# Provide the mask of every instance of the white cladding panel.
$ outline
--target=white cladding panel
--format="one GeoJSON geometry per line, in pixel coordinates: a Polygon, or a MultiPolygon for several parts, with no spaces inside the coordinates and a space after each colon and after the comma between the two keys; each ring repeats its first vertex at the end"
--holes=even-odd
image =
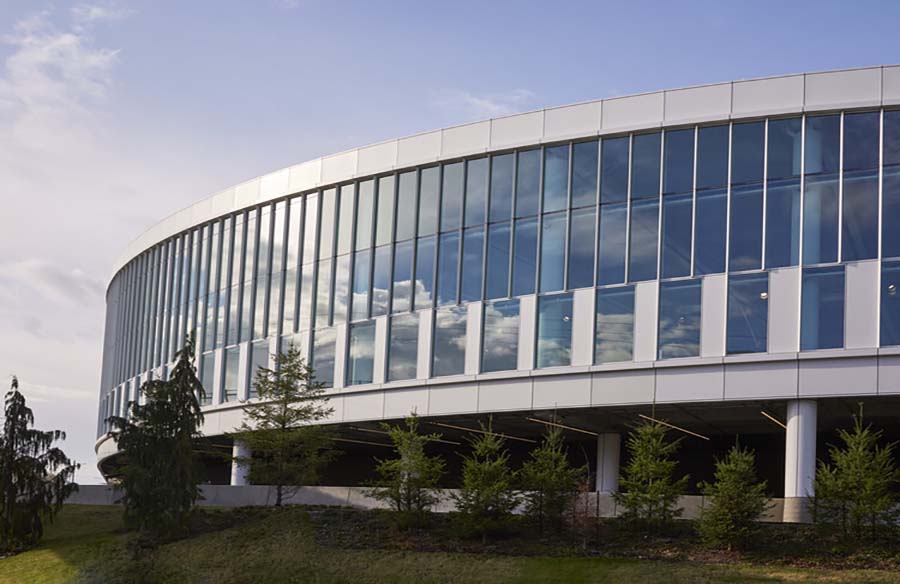
{"type": "Polygon", "coordinates": [[[257,178],[238,185],[235,188],[235,198],[234,203],[236,207],[241,208],[255,204],[259,200],[260,184],[260,179],[257,178]]]}
{"type": "Polygon", "coordinates": [[[289,169],[289,191],[295,193],[314,188],[322,184],[321,180],[322,176],[322,162],[320,158],[312,161],[307,162],[294,166],[289,169]]]}
{"type": "Polygon", "coordinates": [[[478,399],[478,411],[492,411],[528,409],[532,408],[532,378],[515,378],[506,380],[488,381],[479,382],[478,399]]]}
{"type": "Polygon", "coordinates": [[[356,421],[378,419],[383,418],[384,404],[384,393],[380,392],[361,392],[359,393],[351,393],[342,395],[343,403],[343,421],[356,421]]]}
{"type": "Polygon", "coordinates": [[[571,354],[573,366],[590,365],[593,361],[593,351],[594,307],[595,293],[594,288],[576,290],[573,295],[573,310],[572,349],[571,354]]]}
{"type": "Polygon", "coordinates": [[[375,318],[375,335],[373,357],[373,383],[377,384],[384,383],[386,379],[386,367],[389,337],[389,317],[385,316],[375,318]]]}
{"type": "Polygon", "coordinates": [[[543,137],[546,142],[579,136],[595,135],[600,130],[602,102],[598,101],[586,103],[549,109],[544,111],[544,120],[543,137]]]}
{"type": "Polygon", "coordinates": [[[435,385],[429,386],[429,415],[435,415],[477,411],[478,389],[475,383],[455,384],[435,385]]]}
{"type": "Polygon", "coordinates": [[[725,384],[724,395],[725,399],[759,399],[792,398],[797,397],[798,364],[795,360],[753,363],[726,363],[725,368],[725,384]]]}
{"type": "Polygon", "coordinates": [[[876,394],[878,381],[877,376],[878,371],[876,357],[865,357],[863,358],[824,359],[802,359],[799,363],[799,397],[809,397],[839,395],[876,394]]]}
{"type": "Polygon", "coordinates": [[[536,296],[531,295],[520,297],[520,324],[518,344],[518,370],[531,370],[534,366],[534,347],[536,336],[536,296]]]}
{"type": "Polygon", "coordinates": [[[885,105],[892,105],[900,103],[900,66],[883,67],[882,88],[882,100],[885,105]]]}
{"type": "Polygon", "coordinates": [[[490,139],[490,148],[496,149],[535,143],[539,142],[543,136],[544,116],[543,111],[522,114],[499,118],[491,120],[490,139]]]}
{"type": "Polygon", "coordinates": [[[448,157],[485,152],[490,148],[490,133],[491,125],[489,121],[484,121],[443,130],[442,136],[441,157],[448,157]]]}
{"type": "Polygon", "coordinates": [[[665,91],[665,122],[674,123],[705,119],[727,118],[731,111],[732,91],[731,83],[713,85],[677,90],[665,91]]]}
{"type": "Polygon", "coordinates": [[[727,277],[723,274],[704,277],[702,281],[700,355],[706,357],[723,356],[725,352],[725,342],[727,291],[727,277]]]}
{"type": "Polygon", "coordinates": [[[804,75],[799,75],[737,82],[733,83],[733,96],[732,113],[733,117],[788,111],[798,111],[803,107],[804,95],[804,75]]]}
{"type": "Polygon", "coordinates": [[[417,379],[426,379],[430,377],[431,365],[431,360],[430,358],[433,339],[432,332],[434,313],[432,309],[419,311],[418,353],[417,356],[417,379]]]}
{"type": "Polygon", "coordinates": [[[357,165],[358,167],[358,174],[363,175],[378,173],[388,169],[394,168],[397,162],[398,146],[397,140],[391,140],[391,141],[378,144],[359,149],[357,165]]]}
{"type": "Polygon", "coordinates": [[[621,130],[642,127],[651,127],[662,123],[664,112],[664,92],[657,92],[633,96],[611,99],[603,101],[602,116],[602,128],[604,132],[611,130],[621,130]]]}
{"type": "Polygon", "coordinates": [[[289,194],[289,170],[288,168],[270,173],[262,177],[260,185],[260,200],[265,201],[280,197],[289,194]]]}
{"type": "Polygon", "coordinates": [[[879,105],[881,101],[881,68],[876,68],[806,74],[805,107],[808,110],[825,109],[841,107],[857,107],[871,105],[879,105]]]}
{"type": "Polygon", "coordinates": [[[657,370],[656,387],[656,402],[704,401],[717,400],[723,399],[724,387],[724,368],[721,364],[712,366],[686,367],[665,367],[657,370]]]}
{"type": "Polygon", "coordinates": [[[634,360],[638,362],[652,361],[656,359],[657,339],[657,331],[658,295],[659,283],[655,282],[638,282],[635,287],[634,346],[634,360]]]}
{"type": "Polygon", "coordinates": [[[322,163],[322,177],[323,183],[328,184],[349,179],[355,176],[357,171],[357,150],[353,150],[347,152],[323,158],[322,163]]]}
{"type": "Polygon", "coordinates": [[[466,342],[464,366],[465,373],[469,375],[474,375],[480,372],[481,344],[481,335],[483,304],[480,302],[472,302],[467,305],[466,336],[466,342]]]}
{"type": "Polygon", "coordinates": [[[878,390],[879,394],[900,394],[900,355],[881,355],[878,360],[878,379],[879,385],[878,390]]]}
{"type": "Polygon", "coordinates": [[[348,348],[347,335],[348,326],[345,324],[335,325],[336,335],[334,361],[335,370],[334,373],[334,388],[342,388],[345,383],[345,378],[348,348]]]}
{"type": "Polygon", "coordinates": [[[592,376],[591,405],[645,403],[652,402],[654,398],[655,384],[655,372],[651,369],[596,373],[592,376]]]}
{"type": "Polygon", "coordinates": [[[441,140],[442,132],[439,130],[397,140],[398,144],[397,167],[403,167],[421,163],[432,162],[439,159],[441,155],[441,140]]]}
{"type": "Polygon", "coordinates": [[[551,408],[573,406],[586,406],[590,404],[591,394],[591,377],[589,373],[569,376],[543,376],[534,378],[533,401],[533,408],[551,408]]]}
{"type": "Polygon", "coordinates": [[[383,414],[385,418],[404,418],[413,413],[420,415],[425,415],[428,411],[428,388],[421,387],[412,389],[399,389],[391,391],[385,393],[384,408],[383,414]]]}
{"type": "Polygon", "coordinates": [[[769,302],[768,335],[769,353],[795,352],[799,351],[800,288],[801,274],[800,268],[786,268],[769,271],[769,302]]]}
{"type": "Polygon", "coordinates": [[[878,302],[880,273],[878,261],[874,260],[847,264],[845,268],[846,272],[845,337],[845,345],[846,349],[861,348],[872,348],[877,346],[879,325],[878,320],[878,302]]]}

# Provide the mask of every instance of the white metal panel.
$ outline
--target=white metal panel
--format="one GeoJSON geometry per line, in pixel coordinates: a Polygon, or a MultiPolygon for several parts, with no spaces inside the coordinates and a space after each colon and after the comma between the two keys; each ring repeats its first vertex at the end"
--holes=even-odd
{"type": "Polygon", "coordinates": [[[379,391],[372,392],[350,393],[342,395],[343,401],[343,421],[372,420],[380,419],[383,417],[384,405],[384,393],[379,391]]]}
{"type": "Polygon", "coordinates": [[[638,362],[652,361],[656,359],[658,321],[657,323],[658,307],[658,282],[640,282],[635,285],[635,311],[634,342],[634,360],[638,362]]]}
{"type": "Polygon", "coordinates": [[[175,213],[175,234],[186,230],[192,227],[192,221],[191,208],[189,207],[175,213]]]}
{"type": "Polygon", "coordinates": [[[212,209],[212,198],[208,198],[194,204],[190,207],[191,213],[191,221],[193,225],[203,223],[211,219],[215,216],[212,209]]]}
{"type": "Polygon", "coordinates": [[[236,208],[241,208],[255,204],[259,198],[260,186],[261,180],[257,178],[241,184],[235,188],[235,195],[234,204],[236,208]]]}
{"type": "Polygon", "coordinates": [[[900,394],[900,355],[883,355],[878,358],[878,390],[879,394],[900,394]]]}
{"type": "Polygon", "coordinates": [[[345,384],[345,379],[347,355],[348,350],[347,343],[347,338],[348,326],[345,324],[340,324],[335,327],[336,336],[334,362],[335,367],[333,388],[342,388],[345,384]]]}
{"type": "Polygon", "coordinates": [[[591,365],[593,361],[593,351],[594,307],[595,293],[594,288],[576,290],[573,294],[573,312],[572,345],[571,357],[573,366],[591,365]]]}
{"type": "Polygon", "coordinates": [[[423,387],[411,389],[399,389],[389,390],[385,392],[384,403],[384,418],[404,418],[413,413],[420,415],[426,414],[428,410],[428,389],[423,387]]]}
{"type": "Polygon", "coordinates": [[[473,383],[466,384],[429,385],[429,407],[428,414],[433,415],[476,412],[477,408],[477,399],[478,393],[477,384],[473,383]]]}
{"type": "Polygon", "coordinates": [[[528,113],[504,117],[491,120],[490,139],[490,145],[492,149],[496,149],[540,142],[543,134],[544,118],[544,111],[537,111],[528,113]]]}
{"type": "Polygon", "coordinates": [[[394,168],[397,162],[398,144],[397,140],[390,141],[358,149],[357,173],[361,176],[378,173],[394,168]]]}
{"type": "Polygon", "coordinates": [[[592,379],[591,405],[597,405],[628,404],[633,403],[648,403],[653,401],[655,384],[655,373],[653,369],[631,370],[610,372],[594,373],[592,379]]]}
{"type": "Polygon", "coordinates": [[[327,417],[323,419],[323,423],[338,422],[343,421],[344,409],[343,411],[344,401],[343,396],[330,396],[327,401],[327,407],[331,409],[332,411],[327,417]]]}
{"type": "Polygon", "coordinates": [[[389,319],[386,315],[375,318],[374,360],[373,358],[373,383],[379,384],[385,382],[386,376],[386,366],[388,347],[389,319]]]}
{"type": "Polygon", "coordinates": [[[441,156],[446,158],[456,156],[484,152],[490,147],[490,141],[491,125],[489,121],[484,121],[446,129],[442,131],[441,146],[441,156]]]}
{"type": "Polygon", "coordinates": [[[701,348],[700,353],[701,357],[716,357],[725,355],[726,340],[727,277],[723,274],[705,276],[702,281],[701,318],[701,348]]]}
{"type": "Polygon", "coordinates": [[[656,402],[663,402],[706,401],[722,399],[724,394],[724,365],[713,365],[712,366],[680,367],[669,367],[657,369],[656,388],[656,402]]]}
{"type": "Polygon", "coordinates": [[[597,101],[549,109],[545,110],[543,136],[544,141],[549,141],[574,137],[593,135],[600,130],[602,101],[597,101]]]}
{"type": "Polygon", "coordinates": [[[730,113],[732,94],[731,82],[700,87],[667,91],[665,93],[665,122],[674,123],[702,119],[711,119],[727,117],[730,113]]]}
{"type": "Polygon", "coordinates": [[[214,382],[212,394],[212,404],[220,404],[222,400],[222,389],[224,381],[224,348],[215,349],[214,356],[214,365],[215,369],[214,374],[214,382]]]}
{"type": "Polygon", "coordinates": [[[248,373],[250,349],[249,343],[240,343],[238,348],[239,352],[238,378],[237,391],[239,400],[244,400],[248,399],[249,391],[249,377],[248,373]]]}
{"type": "Polygon", "coordinates": [[[603,131],[629,129],[640,127],[647,127],[662,124],[664,112],[664,92],[659,92],[604,100],[601,114],[603,131]]]}
{"type": "Polygon", "coordinates": [[[318,159],[290,167],[289,172],[289,192],[296,193],[315,188],[322,184],[321,180],[322,176],[322,159],[318,159]]]}
{"type": "Polygon", "coordinates": [[[589,406],[591,401],[591,374],[580,374],[576,375],[556,376],[545,376],[533,378],[533,405],[534,409],[543,408],[550,408],[576,406],[589,406]]]}
{"type": "Polygon", "coordinates": [[[805,109],[826,109],[838,107],[849,107],[881,104],[881,67],[862,69],[806,74],[805,101],[805,109]]]}
{"type": "Polygon", "coordinates": [[[801,274],[800,268],[795,267],[769,271],[769,304],[768,335],[769,353],[793,352],[799,351],[800,288],[801,274]]]}
{"type": "Polygon", "coordinates": [[[798,396],[798,365],[796,360],[754,363],[729,363],[725,365],[725,388],[724,393],[725,399],[761,399],[794,398],[798,396]]]}
{"type": "Polygon", "coordinates": [[[528,409],[532,408],[532,381],[529,377],[504,380],[492,381],[483,381],[479,383],[478,398],[478,411],[492,411],[507,410],[528,409]]]}
{"type": "Polygon", "coordinates": [[[470,375],[476,375],[480,370],[482,316],[483,306],[481,302],[472,302],[467,305],[466,336],[466,343],[464,363],[464,373],[470,375]]]}
{"type": "Polygon", "coordinates": [[[260,201],[266,201],[288,194],[289,178],[290,172],[287,168],[264,175],[261,179],[260,190],[260,201]]]}
{"type": "Polygon", "coordinates": [[[900,103],[900,66],[883,67],[882,84],[882,100],[885,105],[894,105],[900,103]]]}
{"type": "Polygon", "coordinates": [[[229,188],[215,195],[212,200],[212,213],[216,216],[222,215],[231,211],[235,206],[235,188],[229,188]]]}
{"type": "Polygon", "coordinates": [[[798,111],[803,108],[804,94],[804,75],[782,77],[735,82],[733,86],[733,94],[732,115],[736,117],[786,111],[798,111]]]}
{"type": "Polygon", "coordinates": [[[846,349],[876,347],[878,343],[878,317],[879,265],[878,260],[872,260],[846,264],[845,344],[846,349]]]}
{"type": "Polygon", "coordinates": [[[534,350],[536,338],[536,295],[528,295],[520,298],[520,323],[518,343],[518,370],[530,370],[534,368],[534,350]]]}
{"type": "Polygon", "coordinates": [[[432,309],[419,311],[418,353],[417,351],[417,379],[426,379],[430,377],[431,365],[432,335],[434,313],[432,309]]]}
{"type": "Polygon", "coordinates": [[[839,395],[876,394],[877,390],[877,357],[864,357],[862,358],[825,359],[802,359],[799,363],[799,397],[839,395]]]}
{"type": "Polygon", "coordinates": [[[358,150],[352,150],[347,152],[326,157],[322,159],[322,180],[324,184],[334,183],[352,178],[356,175],[357,169],[357,162],[358,150]]]}
{"type": "Polygon", "coordinates": [[[397,167],[404,167],[419,163],[432,162],[441,157],[441,130],[430,132],[409,137],[398,140],[398,146],[397,167]]]}

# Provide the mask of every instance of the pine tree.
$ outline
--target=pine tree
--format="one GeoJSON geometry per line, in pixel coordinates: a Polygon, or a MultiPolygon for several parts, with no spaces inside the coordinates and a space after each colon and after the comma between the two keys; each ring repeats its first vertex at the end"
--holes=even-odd
{"type": "Polygon", "coordinates": [[[129,403],[130,415],[127,419],[119,417],[110,419],[114,428],[118,429],[117,442],[123,461],[120,487],[123,494],[125,524],[150,538],[165,537],[177,534],[187,528],[190,515],[199,497],[199,459],[195,447],[201,435],[200,429],[203,422],[198,397],[202,398],[204,391],[194,365],[194,339],[190,334],[184,346],[176,355],[176,363],[167,381],[159,380],[148,381],[140,389],[146,400],[144,405],[134,402],[129,403]]]}
{"type": "Polygon", "coordinates": [[[541,534],[547,524],[557,527],[561,524],[565,513],[570,507],[578,492],[578,488],[587,473],[587,466],[575,467],[569,462],[567,450],[564,445],[562,429],[552,426],[544,437],[540,446],[532,450],[529,457],[520,472],[526,514],[537,521],[541,534]]]}
{"type": "Polygon", "coordinates": [[[767,509],[766,482],[757,480],[755,469],[755,456],[752,450],[742,448],[736,443],[729,451],[724,458],[716,460],[715,479],[712,483],[701,483],[701,487],[708,502],[703,509],[699,526],[700,535],[707,544],[716,547],[723,546],[730,550],[737,546],[748,545],[758,530],[758,518],[767,509]]]}
{"type": "Polygon", "coordinates": [[[421,525],[429,511],[438,501],[436,488],[440,479],[444,472],[445,463],[440,456],[428,456],[425,451],[426,444],[440,439],[440,434],[420,434],[418,430],[419,423],[417,415],[413,414],[406,418],[404,426],[383,424],[382,427],[387,431],[394,446],[397,457],[389,459],[376,459],[376,470],[380,478],[375,483],[370,495],[379,500],[388,502],[394,511],[399,514],[399,525],[421,525]]]}
{"type": "Polygon", "coordinates": [[[25,398],[18,390],[18,380],[13,376],[10,390],[5,397],[3,433],[0,437],[0,551],[7,552],[19,550],[36,544],[42,536],[44,522],[53,520],[68,496],[78,488],[73,479],[79,465],[70,460],[54,443],[65,438],[65,433],[59,430],[41,431],[33,428],[34,418],[32,410],[27,407],[25,398]]]}
{"type": "Polygon", "coordinates": [[[853,431],[841,429],[837,432],[843,446],[829,445],[830,464],[819,461],[816,475],[813,508],[816,523],[836,530],[844,539],[857,541],[874,536],[878,533],[896,529],[898,519],[897,496],[894,490],[900,479],[900,473],[894,460],[894,454],[897,442],[880,445],[884,431],[872,429],[871,425],[863,425],[863,415],[861,405],[859,415],[853,415],[853,431]]]}
{"type": "Polygon", "coordinates": [[[621,516],[624,520],[652,529],[658,529],[681,515],[682,510],[676,507],[678,497],[683,493],[689,478],[685,475],[678,479],[673,478],[677,465],[675,455],[680,445],[681,438],[671,441],[667,440],[665,427],[657,423],[645,422],[634,427],[630,433],[626,444],[631,458],[623,470],[620,482],[621,491],[614,494],[615,501],[625,509],[621,516]]]}
{"type": "Polygon", "coordinates": [[[506,522],[519,501],[517,494],[512,490],[517,474],[509,467],[509,456],[505,446],[506,439],[501,435],[493,432],[491,423],[481,425],[482,433],[471,440],[472,454],[464,458],[461,489],[454,496],[458,511],[465,526],[486,539],[487,533],[499,527],[506,522]]]}
{"type": "Polygon", "coordinates": [[[234,438],[244,442],[252,453],[249,457],[238,458],[236,463],[248,466],[250,483],[274,486],[276,495],[275,506],[281,506],[285,497],[293,495],[300,486],[315,483],[323,467],[335,454],[331,447],[333,439],[331,430],[314,423],[326,418],[333,412],[333,408],[326,407],[323,384],[316,382],[312,368],[304,361],[298,348],[292,345],[287,352],[276,355],[276,369],[260,367],[255,375],[254,384],[259,401],[245,406],[245,418],[234,438]]]}

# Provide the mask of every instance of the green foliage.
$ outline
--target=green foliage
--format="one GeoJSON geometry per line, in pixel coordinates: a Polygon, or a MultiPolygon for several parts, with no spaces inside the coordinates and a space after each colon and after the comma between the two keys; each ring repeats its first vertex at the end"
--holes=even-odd
{"type": "Polygon", "coordinates": [[[756,520],[767,509],[766,482],[757,480],[755,469],[755,456],[752,450],[741,448],[737,443],[729,451],[724,458],[716,460],[715,479],[712,483],[701,483],[700,486],[708,500],[704,507],[698,527],[701,536],[705,543],[714,547],[725,547],[730,550],[750,543],[760,527],[756,520]]]}
{"type": "Polygon", "coordinates": [[[253,456],[237,458],[237,463],[248,467],[250,483],[275,486],[276,496],[275,506],[281,506],[285,496],[291,496],[300,486],[316,483],[323,467],[335,455],[331,448],[333,438],[330,430],[314,423],[332,414],[333,408],[326,407],[323,385],[315,381],[313,370],[303,359],[299,350],[292,345],[287,352],[276,355],[275,370],[260,367],[255,375],[254,384],[259,402],[245,404],[245,418],[234,437],[244,442],[253,456]]]}
{"type": "Polygon", "coordinates": [[[900,480],[900,473],[894,460],[895,442],[884,445],[880,444],[883,432],[872,429],[871,425],[863,425],[862,407],[860,413],[853,416],[854,425],[852,431],[841,429],[837,432],[843,446],[829,445],[831,465],[819,460],[815,481],[815,496],[813,500],[813,510],[816,523],[824,527],[837,531],[843,539],[857,541],[896,529],[898,519],[897,498],[894,488],[900,480]]]}
{"type": "Polygon", "coordinates": [[[3,433],[0,437],[0,552],[10,552],[35,545],[44,534],[44,521],[51,522],[62,507],[64,500],[78,488],[73,482],[75,472],[79,465],[68,459],[61,449],[53,446],[56,441],[65,439],[65,434],[60,430],[42,431],[33,428],[34,418],[32,410],[27,407],[25,398],[18,390],[18,380],[13,376],[10,390],[5,397],[3,433]]]}
{"type": "Polygon", "coordinates": [[[645,422],[635,426],[630,433],[626,444],[630,454],[630,459],[623,470],[620,482],[621,490],[614,494],[615,502],[624,508],[623,520],[651,529],[658,529],[681,515],[682,510],[676,507],[678,497],[683,493],[688,481],[687,475],[675,480],[674,475],[677,465],[675,454],[680,446],[681,438],[669,442],[666,437],[667,429],[658,423],[645,422]]]}
{"type": "Polygon", "coordinates": [[[491,421],[487,425],[481,424],[483,433],[471,439],[472,453],[464,458],[462,474],[462,486],[454,498],[464,527],[485,538],[487,533],[504,525],[519,501],[517,494],[512,490],[517,473],[510,468],[508,452],[505,448],[506,438],[493,432],[491,421]]]}
{"type": "Polygon", "coordinates": [[[385,459],[376,459],[376,469],[379,477],[370,493],[376,499],[388,502],[393,510],[399,514],[399,524],[404,525],[422,525],[427,514],[438,501],[436,489],[439,480],[444,473],[445,462],[438,456],[428,456],[425,452],[425,448],[428,443],[440,439],[440,434],[420,434],[418,430],[419,422],[417,415],[413,414],[405,419],[405,426],[393,426],[382,424],[394,445],[397,458],[385,459]]]}
{"type": "Polygon", "coordinates": [[[532,450],[520,473],[526,514],[537,522],[542,533],[546,524],[556,528],[562,524],[565,512],[570,508],[578,492],[579,486],[587,474],[587,466],[573,467],[569,461],[567,450],[564,445],[562,429],[552,426],[544,437],[540,446],[532,450]]]}
{"type": "Polygon", "coordinates": [[[124,493],[122,500],[126,525],[151,538],[171,536],[186,530],[191,513],[200,495],[198,485],[200,473],[198,456],[195,450],[203,420],[198,399],[204,392],[194,364],[194,338],[189,334],[184,346],[176,355],[176,364],[167,381],[157,380],[148,381],[140,388],[146,403],[129,402],[129,418],[111,418],[111,424],[118,430],[117,443],[124,463],[121,469],[120,488],[124,493]]]}

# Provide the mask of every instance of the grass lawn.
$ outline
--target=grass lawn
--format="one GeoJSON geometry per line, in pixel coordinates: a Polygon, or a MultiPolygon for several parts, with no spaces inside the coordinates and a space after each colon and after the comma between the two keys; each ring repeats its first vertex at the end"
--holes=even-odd
{"type": "Polygon", "coordinates": [[[872,570],[827,570],[772,566],[756,566],[742,563],[718,564],[678,561],[564,557],[522,557],[485,554],[411,551],[400,549],[350,549],[319,544],[306,511],[296,508],[264,513],[245,512],[241,519],[233,520],[235,511],[219,511],[204,532],[187,539],[164,545],[140,560],[132,560],[123,549],[128,536],[121,530],[120,509],[109,507],[70,506],[65,508],[39,548],[0,561],[0,583],[121,582],[249,583],[253,582],[362,583],[565,583],[638,582],[642,584],[688,582],[695,583],[732,582],[900,582],[900,575],[893,572],[872,570]]]}

